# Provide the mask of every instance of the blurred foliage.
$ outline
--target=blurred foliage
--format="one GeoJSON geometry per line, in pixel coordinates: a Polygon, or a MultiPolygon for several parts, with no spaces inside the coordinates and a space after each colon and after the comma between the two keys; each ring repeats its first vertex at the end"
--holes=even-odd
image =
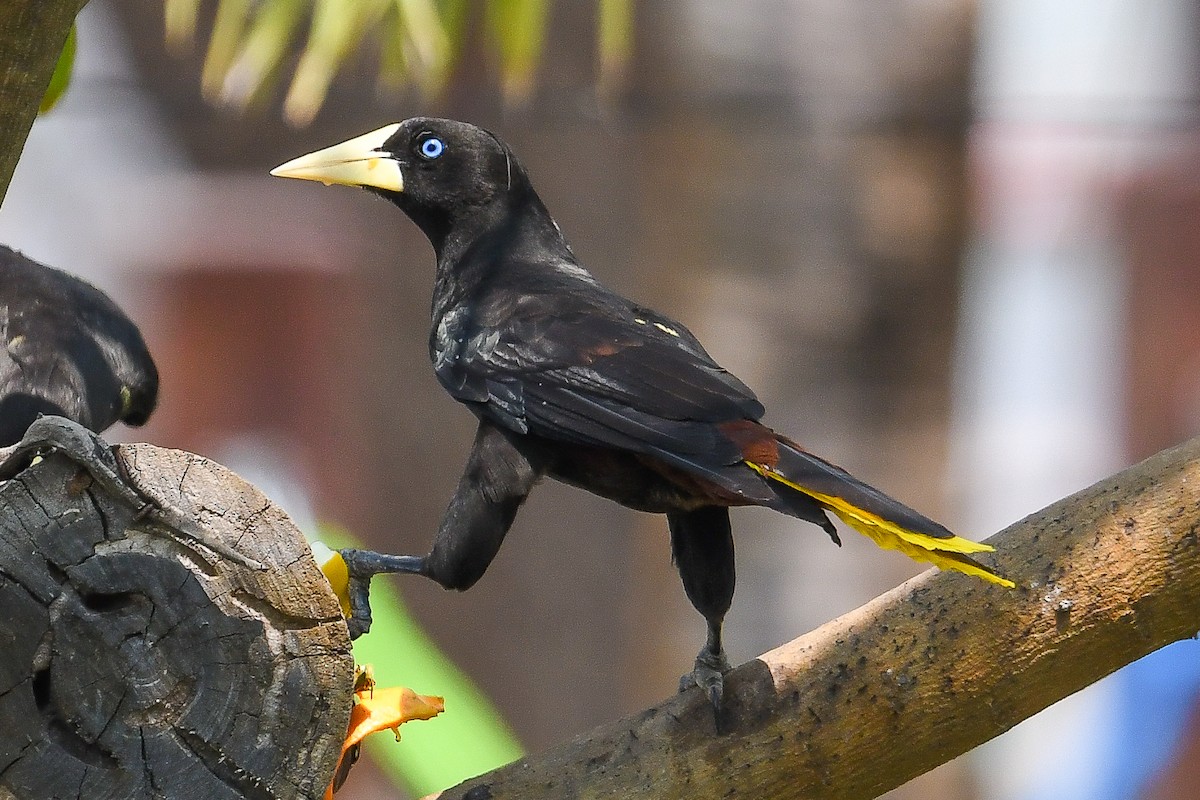
{"type": "MultiPolygon", "coordinates": [[[[217,0],[201,78],[203,95],[211,102],[243,109],[264,102],[278,81],[285,79],[295,48],[300,49],[282,108],[286,121],[299,127],[308,124],[320,110],[333,78],[369,45],[378,58],[377,83],[380,90],[395,92],[412,86],[429,98],[441,92],[462,55],[473,21],[482,25],[485,42],[499,70],[504,98],[511,105],[523,104],[531,97],[544,48],[552,0],[489,0],[486,4],[469,0],[217,0]]],[[[597,91],[608,100],[620,86],[632,45],[633,0],[596,0],[597,91]]],[[[165,27],[168,44],[178,50],[193,45],[204,9],[201,0],[165,0],[165,27]]]]}
{"type": "Polygon", "coordinates": [[[50,80],[39,106],[39,114],[44,114],[55,106],[69,85],[73,69],[76,50],[76,27],[72,24],[50,80]]]}

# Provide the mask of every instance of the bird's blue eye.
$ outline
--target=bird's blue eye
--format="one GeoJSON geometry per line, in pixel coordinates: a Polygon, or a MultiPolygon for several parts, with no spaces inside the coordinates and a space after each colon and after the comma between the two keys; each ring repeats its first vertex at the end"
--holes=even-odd
{"type": "Polygon", "coordinates": [[[445,146],[442,140],[436,137],[429,137],[422,141],[419,147],[420,154],[425,158],[430,160],[438,158],[444,152],[445,146]]]}

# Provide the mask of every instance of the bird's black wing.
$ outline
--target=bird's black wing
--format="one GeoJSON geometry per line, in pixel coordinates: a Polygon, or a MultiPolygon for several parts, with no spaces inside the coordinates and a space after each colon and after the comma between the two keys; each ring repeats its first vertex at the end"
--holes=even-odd
{"type": "Polygon", "coordinates": [[[444,386],[460,400],[483,406],[480,413],[512,430],[564,441],[653,453],[683,465],[736,463],[741,457],[736,447],[719,433],[717,422],[762,417],[763,409],[751,390],[712,359],[692,334],[680,323],[635,305],[585,279],[544,274],[537,279],[490,286],[482,296],[450,313],[458,318],[442,328],[441,337],[447,347],[434,346],[436,372],[444,386]]]}

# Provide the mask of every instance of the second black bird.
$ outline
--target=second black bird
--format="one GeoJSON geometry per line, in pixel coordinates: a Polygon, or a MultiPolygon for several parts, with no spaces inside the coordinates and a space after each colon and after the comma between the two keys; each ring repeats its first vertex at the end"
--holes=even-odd
{"type": "Polygon", "coordinates": [[[968,556],[993,548],[964,539],[759,423],[765,411],[751,390],[716,363],[684,325],[609,291],[580,265],[511,149],[485,129],[450,120],[415,117],[283,164],[271,174],[367,188],[395,203],[427,234],[436,254],[430,354],[439,382],[479,418],[478,430],[466,468],[427,556],[374,556],[348,559],[351,573],[360,580],[378,572],[411,572],[428,576],[447,588],[467,589],[483,575],[531,488],[546,475],[639,510],[667,514],[673,556],[689,599],[707,621],[707,639],[683,685],[698,684],[719,711],[727,662],[721,639],[722,622],[735,589],[734,553],[728,507],[762,505],[816,524],[838,541],[828,511],[887,549],[1004,585],[1013,585],[968,556]]]}

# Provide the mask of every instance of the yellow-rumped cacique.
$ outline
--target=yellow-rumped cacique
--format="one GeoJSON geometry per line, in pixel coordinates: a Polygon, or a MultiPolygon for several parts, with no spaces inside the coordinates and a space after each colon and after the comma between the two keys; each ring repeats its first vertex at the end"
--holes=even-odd
{"type": "Polygon", "coordinates": [[[491,132],[460,121],[414,117],[287,162],[272,171],[274,175],[364,188],[391,201],[426,234],[436,255],[429,351],[439,383],[479,419],[468,462],[427,556],[347,552],[351,579],[364,580],[379,572],[416,572],[452,589],[467,590],[485,573],[530,489],[546,475],[637,510],[666,514],[672,554],[688,598],[707,621],[707,638],[681,688],[698,684],[720,715],[724,673],[729,669],[720,634],[736,583],[729,507],[761,505],[815,524],[840,544],[830,513],[886,549],[1009,587],[1013,584],[970,556],[993,548],[965,539],[761,424],[764,408],[749,388],[715,362],[683,324],[608,290],[580,264],[510,147],[491,132]]]}

